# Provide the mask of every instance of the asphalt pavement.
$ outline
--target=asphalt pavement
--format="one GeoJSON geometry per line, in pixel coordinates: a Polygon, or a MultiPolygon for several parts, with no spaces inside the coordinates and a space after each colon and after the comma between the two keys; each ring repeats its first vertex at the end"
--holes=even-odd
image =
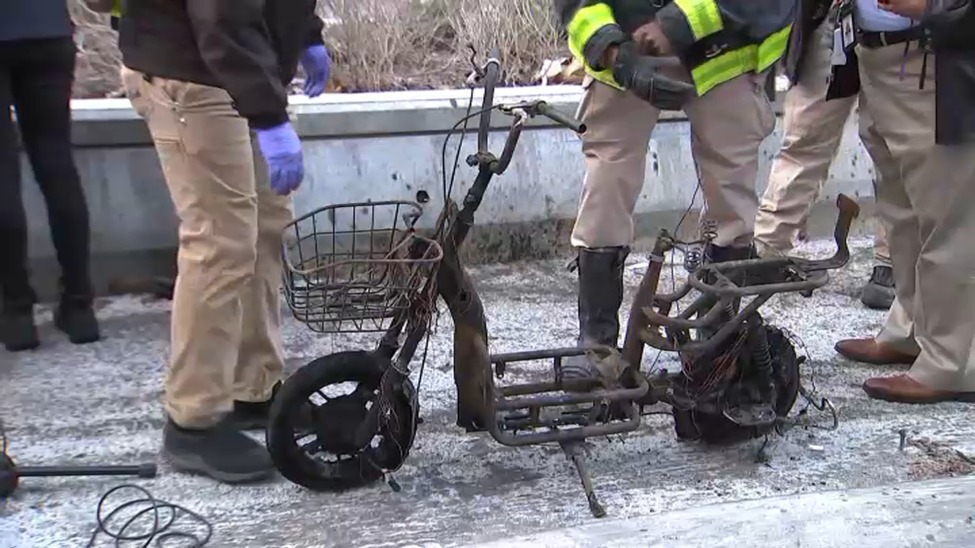
{"type": "MultiPolygon", "coordinates": [[[[557,535],[617,522],[631,545],[693,546],[700,537],[676,525],[679,514],[720,532],[718,516],[742,505],[765,508],[765,517],[727,529],[740,536],[769,525],[768,509],[782,507],[782,497],[828,497],[803,504],[788,518],[797,524],[776,546],[806,546],[801,527],[826,527],[822,511],[800,511],[829,504],[829,493],[862,493],[862,489],[889,489],[913,481],[963,482],[975,456],[975,407],[956,402],[922,407],[870,401],[859,388],[867,376],[904,368],[880,368],[850,363],[834,354],[833,344],[841,338],[874,334],[885,313],[865,309],[856,297],[871,268],[869,241],[853,241],[856,258],[810,299],[795,295],[777,296],[762,309],[769,321],[793,332],[809,359],[803,373],[805,385],[831,400],[839,412],[839,429],[799,428],[769,439],[720,448],[676,441],[670,416],[650,415],[638,431],[622,438],[591,440],[589,458],[596,489],[609,514],[603,521],[590,516],[577,476],[558,447],[504,448],[485,434],[467,435],[453,425],[450,320],[445,314],[432,337],[421,390],[423,423],[408,462],[395,476],[402,489],[398,494],[382,483],[340,494],[314,494],[279,478],[254,486],[225,486],[204,478],[175,473],[161,460],[158,478],[133,481],[157,498],[186,507],[206,517],[215,526],[211,546],[456,546],[494,542],[513,544],[541,535],[535,545],[563,546],[557,535]],[[672,528],[672,537],[639,534],[648,524],[672,528]]],[[[43,347],[25,354],[0,353],[0,414],[6,426],[10,454],[21,464],[125,464],[157,460],[163,418],[160,399],[168,346],[170,303],[142,296],[128,296],[98,301],[106,339],[90,346],[72,346],[51,324],[50,308],[40,312],[43,347]]],[[[575,282],[564,260],[483,266],[472,271],[488,313],[493,353],[572,345],[575,326],[575,282]]],[[[26,478],[13,498],[0,504],[0,546],[84,546],[94,529],[99,497],[128,478],[26,478]]],[[[284,328],[289,370],[329,352],[374,346],[375,335],[318,336],[289,318],[284,328]]],[[[630,292],[636,287],[644,256],[633,254],[626,278],[630,292]]],[[[676,367],[674,357],[646,353],[657,367],[676,367]]],[[[811,408],[806,418],[819,426],[828,426],[830,418],[811,408]]],[[[831,252],[829,245],[815,242],[803,252],[821,255],[831,252]]],[[[599,539],[584,546],[617,545],[610,536],[603,545],[599,539]]],[[[183,517],[181,527],[193,529],[193,522],[183,517]]],[[[855,517],[857,505],[842,506],[855,517]]],[[[861,545],[894,546],[866,540],[861,545]]],[[[954,528],[955,540],[967,530],[954,528]]]]}

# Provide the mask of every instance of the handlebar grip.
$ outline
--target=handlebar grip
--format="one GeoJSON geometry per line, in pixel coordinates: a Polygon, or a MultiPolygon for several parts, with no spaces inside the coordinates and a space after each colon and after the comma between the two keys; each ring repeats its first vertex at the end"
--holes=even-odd
{"type": "Polygon", "coordinates": [[[560,125],[573,131],[579,134],[585,133],[587,128],[585,124],[572,116],[562,112],[546,103],[542,102],[537,106],[538,113],[546,117],[560,125]]]}
{"type": "Polygon", "coordinates": [[[484,91],[481,109],[480,121],[478,133],[478,150],[483,153],[487,151],[487,142],[492,112],[494,93],[500,73],[500,51],[497,47],[492,49],[485,67],[484,84],[484,91]]]}

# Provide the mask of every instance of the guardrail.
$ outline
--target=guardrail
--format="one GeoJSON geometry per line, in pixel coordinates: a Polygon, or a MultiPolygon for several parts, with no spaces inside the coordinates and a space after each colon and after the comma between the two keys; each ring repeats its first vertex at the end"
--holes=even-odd
{"type": "MultiPolygon", "coordinates": [[[[443,203],[441,187],[441,152],[446,131],[465,114],[471,92],[467,90],[347,94],[327,94],[316,99],[296,96],[290,100],[296,127],[305,144],[307,178],[293,201],[299,214],[326,203],[362,201],[372,199],[414,199],[421,190],[430,197],[426,222],[430,224],[443,203]]],[[[73,100],[75,153],[92,215],[92,247],[99,281],[123,272],[157,271],[170,260],[176,241],[176,219],[147,129],[126,99],[73,100]],[[147,260],[147,254],[162,259],[147,260]]],[[[585,170],[577,136],[542,119],[531,121],[508,172],[497,180],[484,199],[470,251],[474,260],[499,260],[544,256],[566,246],[585,170]]],[[[637,204],[638,231],[642,233],[673,222],[687,207],[695,193],[696,176],[690,152],[690,127],[682,113],[663,113],[650,143],[645,189],[637,204]]],[[[847,125],[846,137],[822,199],[829,202],[839,190],[854,195],[872,196],[871,165],[856,138],[855,127],[847,125]]],[[[44,206],[34,183],[25,184],[25,199],[31,221],[30,244],[38,277],[55,272],[44,206]]],[[[538,98],[574,113],[583,94],[579,86],[499,88],[495,101],[506,102],[538,98]]],[[[763,188],[772,155],[778,149],[779,133],[765,144],[759,186],[763,188]]],[[[473,173],[462,163],[454,193],[463,192],[473,173]]],[[[506,127],[511,120],[498,114],[492,122],[496,128],[506,127]]],[[[476,145],[470,137],[463,144],[462,158],[476,145]]],[[[451,161],[459,139],[453,139],[446,151],[451,161]]],[[[474,91],[474,106],[480,105],[480,91],[474,91]]],[[[31,176],[26,160],[24,174],[31,176]]]]}

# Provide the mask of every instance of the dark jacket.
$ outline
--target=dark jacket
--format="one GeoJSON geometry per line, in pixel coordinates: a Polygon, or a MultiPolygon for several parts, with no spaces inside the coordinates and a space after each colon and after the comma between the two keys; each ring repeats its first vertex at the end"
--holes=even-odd
{"type": "Polygon", "coordinates": [[[783,73],[793,83],[798,81],[801,77],[807,53],[811,43],[810,38],[825,20],[834,0],[800,0],[800,8],[791,34],[787,51],[783,59],[782,67],[783,73]]]}
{"type": "Polygon", "coordinates": [[[299,58],[305,47],[322,41],[322,21],[314,14],[315,0],[128,0],[120,24],[119,42],[125,66],[150,75],[224,88],[233,99],[235,107],[253,128],[269,128],[287,121],[287,86],[295,75],[299,58]]]}
{"type": "Polygon", "coordinates": [[[936,104],[936,143],[947,145],[975,142],[975,2],[971,0],[928,0],[928,12],[921,22],[930,30],[935,54],[936,104]]]}
{"type": "Polygon", "coordinates": [[[27,39],[56,38],[71,37],[74,29],[66,5],[66,0],[0,0],[0,41],[7,41],[27,39]]]}

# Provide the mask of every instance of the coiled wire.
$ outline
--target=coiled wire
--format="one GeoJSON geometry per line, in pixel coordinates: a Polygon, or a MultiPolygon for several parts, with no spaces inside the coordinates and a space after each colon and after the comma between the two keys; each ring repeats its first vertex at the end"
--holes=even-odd
{"type": "Polygon", "coordinates": [[[189,542],[188,546],[195,548],[203,547],[211,540],[213,533],[213,525],[199,514],[182,506],[154,498],[146,489],[133,484],[126,484],[111,489],[102,496],[97,506],[97,526],[88,543],[88,548],[94,547],[100,533],[113,539],[117,547],[122,546],[122,542],[144,541],[142,547],[147,548],[155,541],[155,546],[163,546],[163,542],[178,539],[189,542]],[[107,501],[113,494],[123,490],[137,491],[142,496],[123,502],[105,514],[107,501]],[[171,529],[182,515],[190,516],[197,524],[196,532],[171,529]],[[113,520],[124,520],[118,529],[113,528],[113,520]],[[132,511],[136,511],[125,519],[123,512],[127,515],[132,511]],[[200,529],[205,530],[205,534],[199,534],[200,529]]]}

